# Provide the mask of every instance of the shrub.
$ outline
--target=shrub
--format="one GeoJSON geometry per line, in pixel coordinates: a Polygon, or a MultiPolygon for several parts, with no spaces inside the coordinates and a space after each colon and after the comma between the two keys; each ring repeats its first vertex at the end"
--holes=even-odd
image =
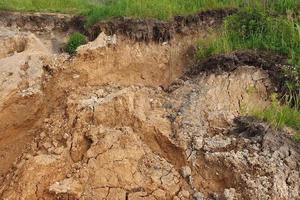
{"type": "Polygon", "coordinates": [[[70,53],[68,54],[73,54],[75,53],[77,48],[81,45],[86,44],[87,41],[85,36],[82,34],[78,32],[75,32],[71,34],[69,38],[68,42],[66,46],[66,52],[70,53]]]}

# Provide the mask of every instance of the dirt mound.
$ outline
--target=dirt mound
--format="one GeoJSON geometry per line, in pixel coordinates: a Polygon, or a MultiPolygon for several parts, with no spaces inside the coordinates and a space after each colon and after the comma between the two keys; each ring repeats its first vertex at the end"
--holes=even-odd
{"type": "Polygon", "coordinates": [[[111,35],[100,34],[95,41],[79,48],[75,56],[54,55],[39,39],[31,34],[18,32],[15,36],[2,34],[6,47],[1,49],[0,70],[1,83],[0,88],[0,162],[5,163],[0,166],[0,199],[50,200],[55,199],[162,199],[171,200],[208,199],[226,200],[241,199],[299,199],[299,145],[290,139],[290,135],[282,131],[275,131],[266,124],[247,117],[240,117],[246,108],[259,105],[263,107],[269,104],[269,94],[277,89],[272,77],[272,64],[263,59],[263,55],[236,53],[233,58],[221,57],[204,63],[200,66],[195,64],[193,43],[200,37],[205,37],[207,33],[206,28],[189,35],[176,35],[169,41],[161,44],[150,40],[147,44],[129,39],[121,34],[111,35]],[[199,66],[186,77],[181,78],[189,68],[186,66],[199,66]]]}

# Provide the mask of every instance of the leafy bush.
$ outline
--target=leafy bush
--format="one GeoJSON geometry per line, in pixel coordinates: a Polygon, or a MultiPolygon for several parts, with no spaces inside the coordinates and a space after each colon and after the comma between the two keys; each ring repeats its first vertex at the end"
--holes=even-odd
{"type": "Polygon", "coordinates": [[[71,34],[69,38],[68,42],[66,46],[66,52],[70,53],[68,54],[73,54],[75,53],[77,48],[81,45],[86,44],[87,41],[85,36],[78,32],[75,32],[71,34]]]}

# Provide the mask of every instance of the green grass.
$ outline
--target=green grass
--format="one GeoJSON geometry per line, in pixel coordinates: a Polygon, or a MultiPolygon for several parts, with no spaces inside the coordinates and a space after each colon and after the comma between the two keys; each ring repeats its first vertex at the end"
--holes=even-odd
{"type": "Polygon", "coordinates": [[[223,27],[217,33],[213,33],[210,37],[199,41],[197,54],[200,60],[216,54],[231,52],[237,50],[252,49],[269,51],[287,56],[289,60],[289,64],[295,67],[286,70],[283,74],[286,78],[285,84],[287,93],[284,96],[290,101],[278,101],[276,96],[272,96],[272,101],[271,105],[264,109],[258,109],[248,114],[252,115],[268,122],[277,128],[290,127],[298,132],[294,137],[294,139],[300,140],[300,113],[299,109],[300,79],[300,24],[299,9],[298,5],[299,1],[287,0],[272,1],[273,4],[259,4],[244,8],[238,13],[232,16],[227,17],[223,27]]]}
{"type": "Polygon", "coordinates": [[[216,54],[229,52],[241,49],[253,49],[268,50],[287,55],[290,57],[291,61],[295,62],[297,55],[300,55],[300,25],[296,19],[288,19],[282,16],[276,17],[269,16],[265,13],[256,9],[247,9],[227,18],[221,33],[207,39],[199,41],[198,50],[199,59],[216,54]]]}
{"type": "Polygon", "coordinates": [[[287,78],[286,85],[287,91],[289,91],[292,96],[297,96],[300,92],[300,18],[298,18],[296,14],[292,17],[288,15],[281,15],[275,16],[270,14],[269,10],[265,10],[261,7],[256,8],[247,8],[232,16],[228,17],[225,21],[224,27],[219,31],[220,33],[199,41],[197,54],[199,59],[202,59],[217,54],[231,52],[237,50],[249,49],[270,51],[285,55],[287,56],[291,65],[296,67],[292,70],[286,71],[287,78]]]}
{"type": "Polygon", "coordinates": [[[73,13],[77,14],[81,13],[88,12],[88,10],[92,9],[92,3],[88,0],[0,0],[0,10],[21,11],[27,11],[52,12],[69,13],[73,13]]]}
{"type": "Polygon", "coordinates": [[[184,15],[194,13],[203,10],[218,8],[231,7],[239,7],[245,0],[142,0],[117,0],[112,3],[103,4],[91,10],[88,15],[89,24],[92,24],[101,19],[112,17],[121,16],[126,16],[148,18],[153,18],[165,20],[170,18],[175,15],[184,15]]]}
{"type": "Polygon", "coordinates": [[[142,0],[116,0],[111,3],[101,4],[90,11],[87,16],[88,16],[89,24],[92,24],[101,19],[118,16],[126,16],[148,18],[155,18],[165,20],[169,19],[176,15],[184,15],[194,13],[200,11],[211,9],[233,7],[237,8],[252,7],[258,7],[269,10],[274,13],[284,13],[288,10],[293,10],[297,8],[299,1],[297,0],[232,0],[142,0]]]}
{"type": "Polygon", "coordinates": [[[283,104],[282,104],[278,101],[276,93],[271,96],[271,105],[265,108],[266,109],[261,109],[251,110],[248,114],[252,115],[261,120],[263,120],[267,122],[273,126],[273,127],[281,129],[285,127],[289,127],[295,130],[296,134],[292,137],[296,140],[300,140],[300,112],[298,107],[293,107],[293,108],[290,106],[288,101],[287,101],[283,104]]]}
{"type": "Polygon", "coordinates": [[[70,53],[68,54],[73,54],[75,53],[77,48],[81,45],[86,44],[87,41],[85,36],[78,32],[75,32],[71,34],[69,38],[68,42],[66,46],[66,52],[70,53]]]}
{"type": "Polygon", "coordinates": [[[202,10],[231,7],[241,8],[250,6],[253,7],[261,7],[277,13],[285,12],[288,9],[292,10],[297,7],[297,0],[219,0],[0,0],[0,10],[27,11],[41,11],[84,14],[88,17],[88,24],[92,24],[102,19],[119,16],[126,16],[144,18],[154,18],[166,20],[176,15],[184,15],[194,13],[202,10]]]}

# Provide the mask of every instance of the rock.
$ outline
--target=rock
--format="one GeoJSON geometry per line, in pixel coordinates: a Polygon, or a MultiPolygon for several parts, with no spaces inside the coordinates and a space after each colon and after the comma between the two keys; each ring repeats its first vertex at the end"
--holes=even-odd
{"type": "Polygon", "coordinates": [[[204,195],[200,192],[195,192],[193,195],[193,200],[205,200],[205,199],[204,195]]]}
{"type": "Polygon", "coordinates": [[[182,199],[190,199],[190,195],[189,191],[185,190],[183,190],[179,192],[178,196],[182,199]]]}
{"type": "Polygon", "coordinates": [[[63,154],[61,153],[65,150],[64,149],[63,147],[57,147],[59,148],[55,148],[53,151],[54,153],[58,155],[63,154]]]}
{"type": "Polygon", "coordinates": [[[229,188],[231,189],[225,189],[224,192],[224,199],[227,200],[235,200],[236,198],[236,192],[234,188],[229,188]]]}
{"type": "Polygon", "coordinates": [[[43,145],[44,148],[47,149],[51,148],[52,146],[53,145],[49,142],[45,142],[43,145]]]}
{"type": "Polygon", "coordinates": [[[66,194],[74,197],[78,199],[81,197],[83,190],[83,188],[81,184],[77,181],[71,178],[67,178],[69,179],[65,179],[59,182],[56,182],[49,187],[49,191],[54,193],[57,194],[66,194]]]}
{"type": "Polygon", "coordinates": [[[225,137],[221,135],[217,135],[211,138],[209,138],[204,141],[205,145],[204,145],[203,149],[207,151],[213,151],[217,149],[220,149],[225,148],[231,144],[231,139],[229,137],[225,137]]]}
{"type": "Polygon", "coordinates": [[[181,171],[182,175],[184,178],[188,178],[192,175],[192,171],[190,167],[189,166],[186,166],[182,167],[181,171]]]}
{"type": "Polygon", "coordinates": [[[109,45],[115,45],[117,43],[117,39],[116,35],[108,36],[107,36],[104,32],[100,33],[98,37],[94,41],[87,43],[89,44],[83,45],[77,48],[77,50],[76,50],[78,54],[83,54],[87,52],[88,51],[92,51],[96,50],[100,48],[103,48],[109,45]]]}

